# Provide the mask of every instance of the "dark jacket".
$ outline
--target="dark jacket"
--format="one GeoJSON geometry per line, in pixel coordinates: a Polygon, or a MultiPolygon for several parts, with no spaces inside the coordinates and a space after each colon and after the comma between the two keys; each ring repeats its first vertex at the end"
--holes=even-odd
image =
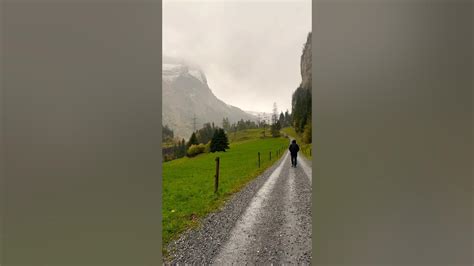
{"type": "Polygon", "coordinates": [[[296,143],[292,143],[291,145],[290,143],[289,150],[291,154],[291,155],[296,156],[298,151],[299,151],[299,147],[296,143]]]}

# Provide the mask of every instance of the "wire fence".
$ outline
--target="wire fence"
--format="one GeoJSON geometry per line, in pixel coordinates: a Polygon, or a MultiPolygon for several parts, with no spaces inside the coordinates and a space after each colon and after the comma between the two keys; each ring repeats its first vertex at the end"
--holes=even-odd
{"type": "MultiPolygon", "coordinates": [[[[206,176],[209,177],[209,184],[203,184],[204,187],[210,189],[212,183],[214,183],[214,193],[218,193],[219,181],[219,177],[223,177],[221,176],[224,175],[224,182],[227,181],[228,173],[226,173],[226,165],[231,162],[225,160],[228,158],[216,156],[214,160],[210,160],[202,163],[203,164],[195,164],[186,171],[186,174],[181,173],[180,180],[181,178],[184,180],[190,178],[206,176]]],[[[263,150],[255,155],[255,159],[253,167],[263,170],[269,167],[281,158],[288,150],[287,145],[283,145],[277,148],[263,150]]]]}
{"type": "MultiPolygon", "coordinates": [[[[282,146],[277,149],[269,151],[268,150],[268,155],[265,154],[261,152],[258,152],[257,155],[256,165],[259,169],[265,166],[269,166],[274,162],[278,160],[285,154],[286,150],[286,146],[282,146]]],[[[216,157],[215,161],[214,178],[215,185],[214,188],[214,193],[218,193],[219,179],[220,174],[221,170],[220,167],[221,159],[220,157],[216,157]]],[[[209,172],[213,169],[197,167],[197,169],[200,169],[209,172]]]]}

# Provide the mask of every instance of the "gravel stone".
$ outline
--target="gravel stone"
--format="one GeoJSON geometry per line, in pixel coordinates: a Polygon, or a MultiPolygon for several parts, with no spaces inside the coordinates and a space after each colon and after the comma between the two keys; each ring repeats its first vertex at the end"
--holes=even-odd
{"type": "MultiPolygon", "coordinates": [[[[170,256],[163,264],[167,265],[223,265],[274,264],[278,265],[287,264],[310,265],[312,256],[311,245],[312,226],[311,209],[311,195],[312,191],[310,178],[300,166],[293,168],[289,157],[286,152],[283,157],[261,175],[250,182],[240,191],[231,196],[221,209],[209,215],[203,219],[199,227],[183,233],[181,237],[167,246],[170,256]],[[261,204],[255,213],[251,213],[252,222],[250,222],[248,228],[241,224],[247,222],[243,219],[249,206],[255,199],[258,192],[267,181],[273,183],[271,189],[261,201],[261,204]],[[270,181],[269,178],[282,162],[279,174],[270,181]],[[229,243],[233,239],[244,239],[238,243],[229,243]],[[239,247],[229,252],[228,247],[239,247]]],[[[311,169],[311,163],[300,155],[298,161],[304,160],[311,169]]]]}

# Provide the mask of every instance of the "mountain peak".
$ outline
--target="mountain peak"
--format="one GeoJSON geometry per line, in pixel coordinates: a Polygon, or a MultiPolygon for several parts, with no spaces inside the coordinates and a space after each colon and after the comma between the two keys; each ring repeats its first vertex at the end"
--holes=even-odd
{"type": "Polygon", "coordinates": [[[162,65],[162,71],[163,69],[162,75],[163,81],[167,82],[171,82],[175,81],[178,77],[182,76],[186,76],[194,78],[203,83],[207,85],[207,79],[205,75],[200,66],[196,64],[180,58],[168,56],[164,55],[162,59],[163,64],[162,65]]]}
{"type": "Polygon", "coordinates": [[[168,126],[174,130],[176,136],[184,138],[188,138],[191,134],[194,128],[194,123],[196,123],[196,129],[201,128],[204,123],[213,122],[217,125],[221,125],[223,118],[228,118],[231,123],[241,119],[248,120],[255,120],[254,116],[245,112],[238,108],[230,105],[217,98],[212,92],[208,86],[206,76],[198,65],[187,63],[183,60],[167,58],[163,60],[162,76],[163,100],[163,124],[168,126]]]}

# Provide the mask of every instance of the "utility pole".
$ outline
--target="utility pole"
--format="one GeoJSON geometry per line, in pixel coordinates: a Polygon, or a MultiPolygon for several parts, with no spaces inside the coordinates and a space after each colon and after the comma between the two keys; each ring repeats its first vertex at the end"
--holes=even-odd
{"type": "Polygon", "coordinates": [[[193,132],[196,132],[196,117],[194,113],[193,120],[193,132]]]}

